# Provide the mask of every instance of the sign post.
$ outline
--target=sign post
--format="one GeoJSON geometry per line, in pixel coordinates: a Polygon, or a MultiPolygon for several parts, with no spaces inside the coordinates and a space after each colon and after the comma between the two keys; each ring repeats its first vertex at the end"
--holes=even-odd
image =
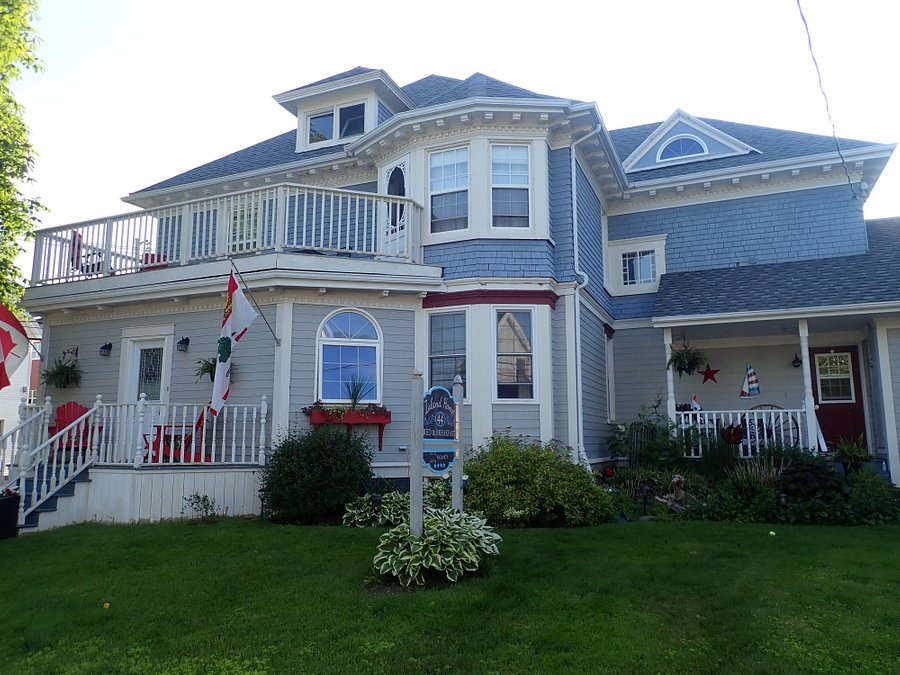
{"type": "Polygon", "coordinates": [[[411,390],[412,419],[411,430],[410,479],[410,532],[412,536],[421,538],[423,530],[423,496],[422,473],[422,449],[423,407],[422,403],[424,387],[422,373],[416,370],[412,375],[411,390]]]}
{"type": "Polygon", "coordinates": [[[462,436],[461,432],[464,389],[461,375],[455,375],[453,387],[453,397],[455,405],[455,467],[452,473],[452,508],[459,513],[463,513],[463,494],[462,490],[463,460],[461,449],[462,443],[462,436]]]}

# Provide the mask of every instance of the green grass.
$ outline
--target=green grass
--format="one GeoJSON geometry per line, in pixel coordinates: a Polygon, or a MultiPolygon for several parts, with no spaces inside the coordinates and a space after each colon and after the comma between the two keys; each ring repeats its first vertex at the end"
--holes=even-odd
{"type": "Polygon", "coordinates": [[[900,672],[896,617],[900,598],[900,528],[778,527],[774,538],[766,526],[697,522],[639,523],[586,529],[502,530],[501,553],[482,574],[456,585],[413,592],[370,590],[364,583],[381,530],[277,526],[258,521],[227,520],[208,526],[187,522],[132,527],[84,525],[0,542],[0,669],[18,673],[238,673],[261,672],[359,673],[709,673],[900,672]]]}

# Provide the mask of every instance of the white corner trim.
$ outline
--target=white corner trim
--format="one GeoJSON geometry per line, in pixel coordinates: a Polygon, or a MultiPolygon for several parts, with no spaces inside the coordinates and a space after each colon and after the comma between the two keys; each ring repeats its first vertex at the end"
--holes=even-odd
{"type": "Polygon", "coordinates": [[[883,412],[889,468],[891,480],[895,485],[900,485],[900,447],[898,443],[897,415],[894,398],[892,376],[890,364],[890,351],[886,326],[877,321],[875,325],[880,385],[884,409],[883,412]]]}

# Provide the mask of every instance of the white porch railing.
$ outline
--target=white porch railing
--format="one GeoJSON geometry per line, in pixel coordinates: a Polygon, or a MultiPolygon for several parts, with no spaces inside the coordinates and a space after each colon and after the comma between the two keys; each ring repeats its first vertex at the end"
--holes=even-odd
{"type": "Polygon", "coordinates": [[[243,191],[169,206],[36,231],[32,286],[131,273],[261,251],[359,255],[417,262],[422,208],[409,198],[290,184],[282,184],[268,188],[243,191]]]}
{"type": "Polygon", "coordinates": [[[45,440],[48,423],[52,408],[49,396],[44,403],[39,405],[29,405],[24,398],[19,406],[19,424],[11,430],[0,436],[0,491],[14,486],[18,477],[17,468],[21,457],[30,455],[31,451],[45,440]]]}
{"type": "Polygon", "coordinates": [[[17,444],[18,451],[9,461],[9,483],[14,484],[23,498],[20,502],[19,525],[24,524],[27,517],[86,468],[92,464],[173,467],[189,465],[265,465],[269,435],[267,398],[263,396],[257,405],[224,405],[215,418],[209,414],[207,405],[173,405],[146,403],[144,394],[137,403],[104,404],[98,394],[92,409],[51,436],[46,436],[51,406],[49,398],[41,409],[18,427],[20,434],[43,439],[31,446],[25,443],[17,444]]]}
{"type": "Polygon", "coordinates": [[[806,449],[813,447],[806,435],[806,412],[802,409],[787,409],[759,410],[696,411],[675,412],[675,424],[677,432],[683,435],[691,434],[693,438],[686,456],[700,458],[707,447],[714,443],[729,439],[734,442],[741,458],[748,458],[758,455],[761,450],[770,445],[796,446],[806,449]]]}

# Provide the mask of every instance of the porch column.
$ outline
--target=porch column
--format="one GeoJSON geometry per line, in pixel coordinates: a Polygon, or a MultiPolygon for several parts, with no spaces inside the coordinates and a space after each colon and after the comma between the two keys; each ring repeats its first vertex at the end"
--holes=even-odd
{"type": "MultiPolygon", "coordinates": [[[[666,367],[667,401],[666,405],[667,415],[671,423],[675,423],[675,413],[676,411],[674,379],[674,373],[670,368],[666,367]]],[[[670,328],[664,328],[663,331],[666,365],[671,357],[672,345],[672,334],[670,328]]]]}
{"type": "Polygon", "coordinates": [[[287,431],[289,427],[290,399],[290,380],[292,352],[293,302],[277,302],[276,309],[276,325],[280,344],[276,345],[274,364],[272,405],[271,410],[270,443],[279,436],[281,431],[287,431]]]}
{"type": "Polygon", "coordinates": [[[818,448],[818,425],[816,417],[815,404],[812,388],[811,367],[809,361],[808,323],[806,319],[799,319],[798,323],[800,342],[800,351],[802,364],[804,399],[804,408],[806,412],[806,435],[808,448],[818,448]]]}
{"type": "Polygon", "coordinates": [[[884,421],[885,439],[888,458],[888,466],[892,483],[900,486],[900,448],[898,442],[897,417],[894,396],[887,328],[883,323],[876,321],[875,326],[878,366],[882,403],[883,407],[882,416],[884,421]]]}

